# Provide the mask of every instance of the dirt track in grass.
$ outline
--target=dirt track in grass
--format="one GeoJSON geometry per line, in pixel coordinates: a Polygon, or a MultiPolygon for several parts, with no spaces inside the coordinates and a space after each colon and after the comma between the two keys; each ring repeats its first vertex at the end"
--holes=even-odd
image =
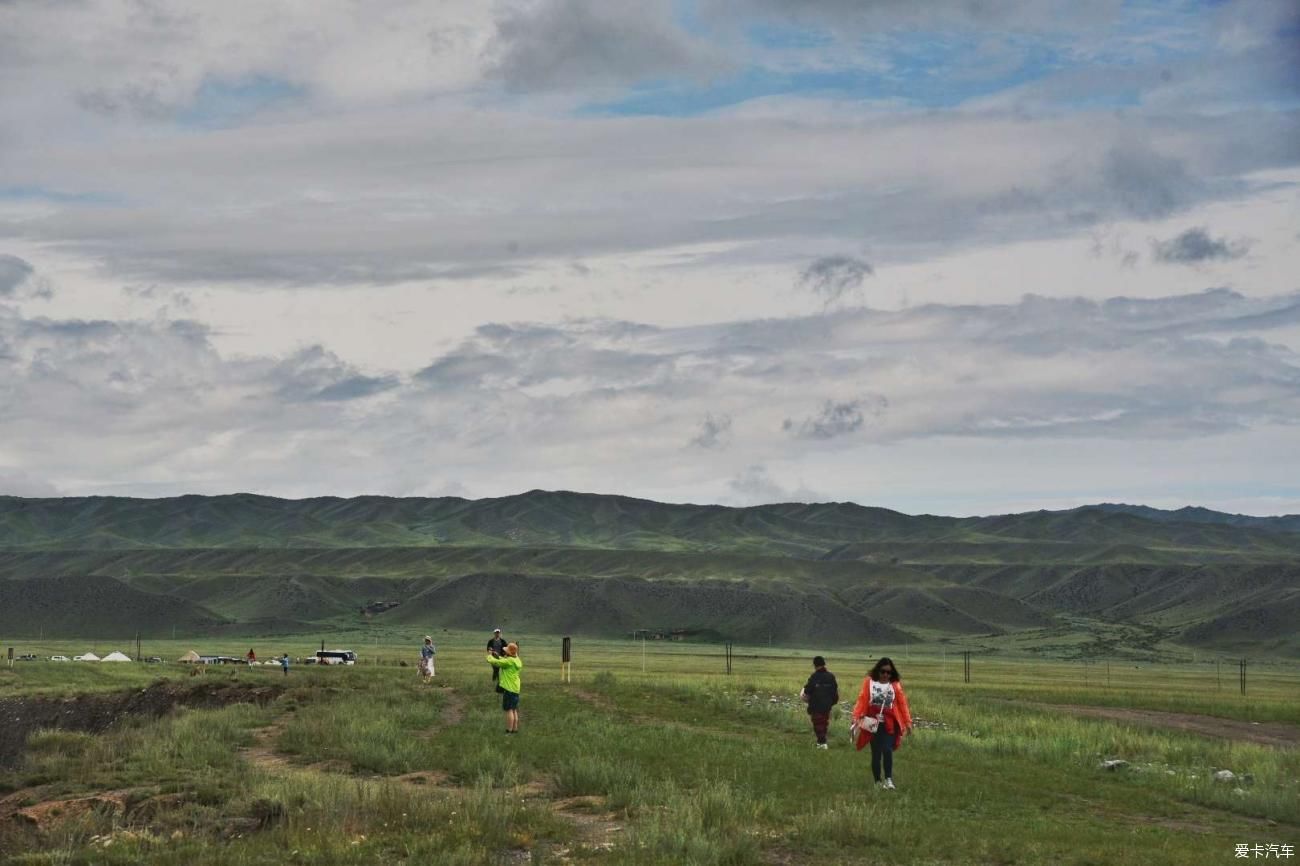
{"type": "Polygon", "coordinates": [[[1075,715],[1181,731],[1211,737],[1236,740],[1274,747],[1291,748],[1300,746],[1300,726],[1277,722],[1254,722],[1203,715],[1110,707],[1050,704],[1036,704],[1035,706],[1058,710],[1075,715]]]}

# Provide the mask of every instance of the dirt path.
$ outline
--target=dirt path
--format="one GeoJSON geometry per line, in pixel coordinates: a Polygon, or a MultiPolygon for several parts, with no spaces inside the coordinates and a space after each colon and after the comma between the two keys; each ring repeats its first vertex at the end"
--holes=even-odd
{"type": "Polygon", "coordinates": [[[275,749],[275,742],[283,731],[288,714],[278,717],[265,727],[256,729],[253,733],[254,741],[253,745],[239,749],[239,753],[242,758],[254,766],[264,770],[282,771],[292,766],[289,759],[275,749]]]}
{"type": "Polygon", "coordinates": [[[1274,722],[1259,723],[1204,715],[1109,707],[1050,704],[1031,704],[1035,706],[1063,711],[1075,715],[1183,731],[1209,737],[1239,740],[1256,744],[1286,748],[1300,746],[1300,727],[1286,723],[1274,722]]]}
{"type": "Polygon", "coordinates": [[[459,724],[463,721],[465,710],[465,702],[463,697],[455,687],[447,686],[443,688],[445,695],[445,701],[441,716],[441,728],[451,727],[459,724]]]}

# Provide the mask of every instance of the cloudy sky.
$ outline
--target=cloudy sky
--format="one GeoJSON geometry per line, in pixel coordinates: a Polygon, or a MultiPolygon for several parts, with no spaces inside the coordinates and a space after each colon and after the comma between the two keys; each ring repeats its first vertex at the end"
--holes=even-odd
{"type": "Polygon", "coordinates": [[[947,0],[402,0],[190,3],[165,0],[0,0],[0,494],[152,496],[249,491],[291,497],[358,494],[498,496],[540,487],[736,505],[785,500],[850,500],[913,512],[973,514],[1118,501],[1262,513],[1300,512],[1300,6],[1293,1],[947,0]]]}

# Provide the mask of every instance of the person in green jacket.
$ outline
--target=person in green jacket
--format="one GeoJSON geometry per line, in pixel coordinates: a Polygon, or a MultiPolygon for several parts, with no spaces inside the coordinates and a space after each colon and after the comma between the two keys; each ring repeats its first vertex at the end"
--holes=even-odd
{"type": "Polygon", "coordinates": [[[517,643],[508,643],[504,650],[504,655],[497,657],[491,654],[486,657],[489,664],[499,671],[499,685],[502,691],[502,705],[506,721],[506,734],[513,734],[518,732],[519,719],[518,710],[520,700],[522,659],[519,657],[517,643]]]}

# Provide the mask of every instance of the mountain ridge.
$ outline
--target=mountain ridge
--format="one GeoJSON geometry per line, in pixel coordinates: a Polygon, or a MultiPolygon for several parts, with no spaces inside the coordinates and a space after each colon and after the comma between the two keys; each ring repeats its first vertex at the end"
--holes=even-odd
{"type": "Polygon", "coordinates": [[[255,495],[34,499],[0,496],[0,579],[15,599],[22,584],[45,601],[21,616],[0,609],[0,631],[117,628],[130,621],[152,629],[170,617],[201,630],[288,629],[371,622],[404,628],[418,623],[460,627],[509,615],[493,601],[493,589],[511,588],[530,622],[545,628],[615,633],[651,627],[713,639],[798,640],[809,631],[843,642],[912,640],[919,636],[962,638],[1053,630],[1069,619],[1142,625],[1133,633],[1158,634],[1204,646],[1250,644],[1271,652],[1300,653],[1295,626],[1276,611],[1289,611],[1300,588],[1300,532],[1290,532],[1288,520],[1116,504],[964,518],[909,514],[852,503],[784,503],[744,507],[661,503],[631,497],[539,490],[478,501],[457,497],[317,497],[295,500],[255,495]]]}

